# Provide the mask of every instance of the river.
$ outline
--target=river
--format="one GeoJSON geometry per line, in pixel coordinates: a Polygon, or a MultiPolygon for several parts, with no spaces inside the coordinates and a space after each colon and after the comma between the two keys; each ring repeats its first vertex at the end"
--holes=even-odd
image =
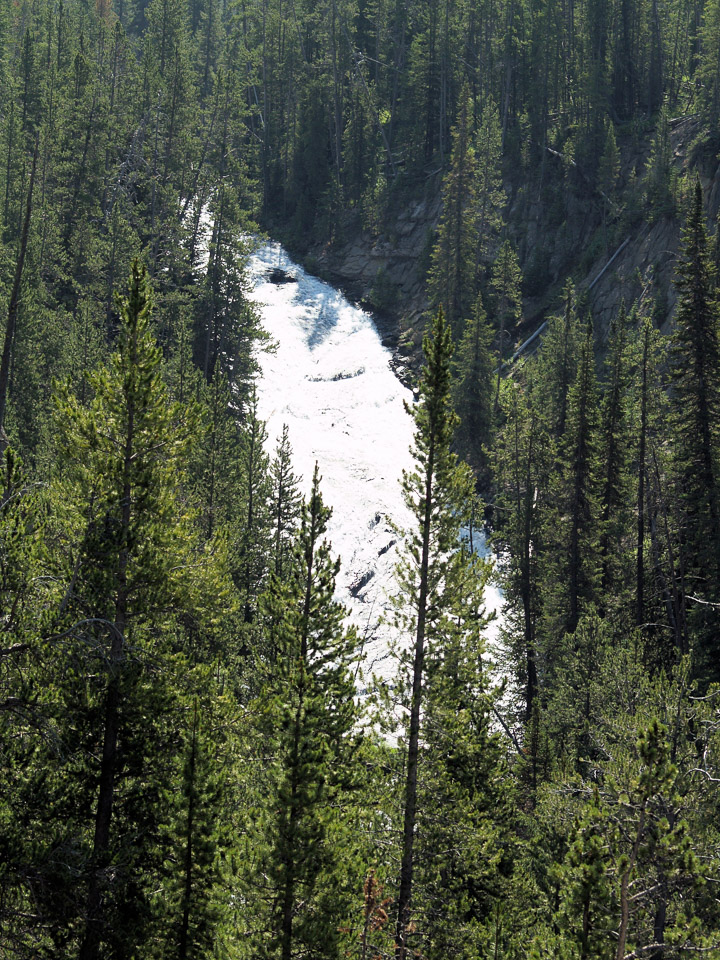
{"type": "MultiPolygon", "coordinates": [[[[411,466],[412,419],[404,407],[413,402],[412,394],[400,381],[391,368],[392,353],[384,346],[371,315],[351,303],[332,286],[310,275],[291,260],[280,244],[272,243],[261,248],[251,257],[249,268],[253,298],[259,306],[264,326],[277,345],[275,352],[262,354],[258,413],[267,424],[269,452],[273,450],[284,423],[288,424],[296,472],[303,477],[303,493],[307,495],[315,463],[320,464],[322,498],[333,510],[327,534],[335,553],[342,558],[336,593],[363,639],[364,673],[390,674],[394,668],[388,659],[389,629],[379,622],[393,591],[393,575],[398,546],[392,526],[410,527],[413,521],[402,499],[400,485],[402,470],[411,466]],[[272,283],[269,276],[277,268],[293,278],[296,282],[272,283]]],[[[496,590],[489,588],[486,596],[489,609],[497,609],[501,600],[496,590]]]]}

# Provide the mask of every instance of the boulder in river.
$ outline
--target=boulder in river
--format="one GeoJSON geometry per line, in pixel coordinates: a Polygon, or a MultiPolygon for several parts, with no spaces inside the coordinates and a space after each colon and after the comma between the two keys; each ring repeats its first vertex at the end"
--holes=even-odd
{"type": "Polygon", "coordinates": [[[270,271],[269,278],[270,282],[277,285],[292,283],[297,283],[297,278],[291,274],[279,267],[275,267],[270,271]]]}
{"type": "Polygon", "coordinates": [[[349,592],[354,598],[358,598],[361,591],[368,584],[375,574],[374,570],[367,570],[364,574],[358,575],[354,581],[349,587],[349,592]]]}

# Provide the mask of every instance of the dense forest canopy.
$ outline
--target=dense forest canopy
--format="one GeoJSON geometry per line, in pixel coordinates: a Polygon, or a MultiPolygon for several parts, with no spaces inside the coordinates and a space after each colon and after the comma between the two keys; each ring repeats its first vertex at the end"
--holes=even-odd
{"type": "MultiPolygon", "coordinates": [[[[171,958],[601,960],[720,958],[720,245],[717,154],[720,147],[720,2],[713,0],[101,0],[0,0],[0,453],[0,955],[10,960],[171,958]],[[334,594],[338,563],[328,542],[320,465],[308,490],[300,489],[287,430],[271,450],[257,408],[259,351],[271,346],[248,292],[247,259],[255,236],[267,229],[302,251],[359,236],[391,240],[398,209],[431,194],[436,204],[421,260],[426,301],[424,364],[416,373],[415,442],[402,490],[413,524],[403,532],[393,614],[396,678],[356,692],[361,643],[334,594]],[[607,260],[629,223],[682,223],[682,242],[672,264],[672,309],[658,273],[638,276],[638,298],[619,305],[599,338],[576,254],[551,265],[541,233],[558,233],[584,203],[607,260]],[[500,640],[488,656],[483,589],[493,575],[505,594],[500,640]],[[484,512],[496,559],[494,567],[461,545],[460,527],[484,512]],[[544,297],[542,335],[517,356],[528,297],[544,297]],[[529,222],[508,204],[509,193],[536,197],[532,245],[529,222]],[[677,124],[694,133],[677,157],[677,124]]],[[[376,305],[403,314],[390,278],[377,276],[376,305]]]]}

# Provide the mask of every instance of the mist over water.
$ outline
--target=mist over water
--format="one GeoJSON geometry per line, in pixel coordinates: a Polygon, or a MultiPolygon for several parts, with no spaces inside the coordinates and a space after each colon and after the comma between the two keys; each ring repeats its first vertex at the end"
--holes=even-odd
{"type": "MultiPolygon", "coordinates": [[[[258,412],[267,425],[270,452],[274,449],[284,423],[288,424],[296,472],[301,475],[303,496],[308,496],[315,461],[320,465],[322,498],[333,510],[328,531],[333,550],[342,560],[337,586],[338,599],[346,606],[364,641],[364,672],[389,673],[393,666],[387,660],[389,627],[378,622],[388,607],[388,599],[396,590],[392,573],[397,560],[397,535],[390,524],[410,528],[414,520],[402,501],[400,482],[402,470],[410,467],[413,423],[403,404],[413,402],[412,394],[398,379],[390,366],[391,353],[383,344],[370,314],[351,304],[329,284],[309,275],[292,261],[280,245],[273,242],[256,251],[249,263],[254,299],[260,306],[264,326],[278,346],[275,352],[262,354],[258,412]],[[269,276],[277,268],[296,278],[296,282],[272,283],[269,276]]],[[[500,603],[496,591],[488,590],[487,603],[493,609],[500,603]]]]}

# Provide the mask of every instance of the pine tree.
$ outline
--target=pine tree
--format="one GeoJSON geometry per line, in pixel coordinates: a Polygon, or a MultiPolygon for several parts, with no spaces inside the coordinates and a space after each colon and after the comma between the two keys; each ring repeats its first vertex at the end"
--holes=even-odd
{"type": "Polygon", "coordinates": [[[475,142],[475,149],[478,172],[477,193],[477,244],[476,261],[478,268],[483,274],[489,267],[500,235],[504,225],[503,212],[506,202],[506,197],[502,184],[502,136],[497,106],[492,99],[487,99],[484,104],[475,142]]]}
{"type": "Polygon", "coordinates": [[[546,569],[543,605],[546,622],[546,643],[557,644],[563,633],[574,633],[586,604],[596,600],[598,581],[599,523],[597,495],[598,471],[598,413],[592,325],[589,319],[580,352],[575,380],[569,391],[566,426],[560,445],[555,495],[556,510],[546,518],[548,542],[553,545],[553,556],[557,565],[552,573],[550,565],[546,569]]]}
{"type": "MultiPolygon", "coordinates": [[[[630,500],[628,464],[630,450],[628,396],[627,320],[623,303],[611,326],[606,365],[608,377],[602,404],[600,450],[602,476],[600,493],[602,530],[600,544],[602,563],[602,593],[617,597],[622,593],[622,586],[626,583],[628,571],[623,575],[619,573],[623,566],[623,539],[629,524],[629,512],[627,506],[630,500]]],[[[636,319],[633,312],[631,323],[636,319]]]]}
{"type": "Polygon", "coordinates": [[[636,507],[637,515],[636,557],[636,626],[645,624],[645,542],[646,494],[649,387],[649,371],[651,326],[649,320],[644,320],[641,332],[642,343],[639,370],[640,385],[639,400],[639,430],[637,460],[636,507]]]}
{"type": "Polygon", "coordinates": [[[486,317],[481,295],[479,294],[454,358],[454,372],[453,389],[454,407],[459,419],[456,440],[458,452],[476,472],[481,482],[486,482],[488,469],[484,447],[490,443],[492,424],[492,389],[493,369],[491,349],[492,334],[486,317]]]}
{"type": "Polygon", "coordinates": [[[432,253],[432,260],[428,283],[429,301],[434,308],[442,306],[453,330],[457,330],[461,321],[470,316],[476,288],[474,245],[476,241],[476,190],[477,168],[472,137],[472,107],[469,87],[465,87],[462,93],[456,126],[453,130],[450,167],[443,182],[443,211],[438,230],[438,238],[432,253]]]}
{"type": "Polygon", "coordinates": [[[265,423],[259,419],[257,411],[257,396],[254,389],[239,440],[240,491],[242,499],[243,509],[238,519],[234,548],[236,563],[235,577],[242,599],[244,620],[247,625],[253,622],[259,595],[262,590],[269,568],[269,547],[272,519],[270,515],[271,501],[269,470],[269,458],[264,447],[267,437],[265,423]]]}
{"type": "Polygon", "coordinates": [[[498,365],[496,378],[495,411],[498,407],[499,399],[500,383],[505,353],[505,344],[506,338],[511,340],[514,329],[521,318],[522,305],[521,286],[522,276],[517,255],[510,241],[506,240],[503,244],[493,265],[490,282],[490,287],[494,318],[498,328],[498,365]]]}
{"type": "Polygon", "coordinates": [[[395,623],[401,634],[413,637],[408,699],[407,757],[403,809],[402,855],[397,903],[395,940],[397,960],[405,960],[410,949],[408,941],[412,934],[412,911],[415,865],[415,841],[418,818],[418,781],[420,758],[420,727],[425,694],[426,670],[425,661],[428,647],[439,642],[445,619],[449,617],[466,591],[470,571],[458,559],[458,541],[460,526],[468,516],[473,496],[473,481],[468,468],[458,464],[450,446],[457,419],[451,408],[451,380],[450,369],[452,350],[450,326],[439,309],[424,340],[425,364],[420,385],[420,403],[411,411],[416,425],[413,453],[416,467],[403,475],[403,496],[417,523],[416,529],[408,532],[405,548],[397,570],[399,597],[395,623]]]}
{"type": "Polygon", "coordinates": [[[192,378],[202,403],[202,425],[192,449],[194,471],[197,475],[197,492],[206,538],[211,539],[218,530],[226,526],[237,514],[240,484],[237,450],[240,434],[233,394],[226,379],[217,370],[209,385],[196,376],[197,371],[191,370],[188,379],[192,378]]]}
{"type": "Polygon", "coordinates": [[[635,480],[636,527],[635,544],[635,582],[636,622],[646,638],[646,656],[664,669],[670,668],[688,649],[687,614],[684,592],[685,554],[677,505],[674,451],[667,441],[673,430],[670,414],[670,399],[667,389],[667,372],[669,365],[669,340],[655,330],[651,318],[644,318],[635,335],[633,365],[637,365],[635,376],[636,409],[634,419],[638,433],[632,463],[635,480]]]}
{"type": "Polygon", "coordinates": [[[22,107],[21,121],[24,132],[28,134],[33,134],[37,128],[41,105],[39,71],[36,59],[36,42],[32,32],[28,26],[25,31],[20,56],[19,71],[22,85],[20,95],[22,107]]]}
{"type": "MultiPolygon", "coordinates": [[[[695,582],[694,588],[707,600],[720,601],[720,339],[718,305],[714,293],[703,210],[701,185],[697,182],[684,234],[684,248],[678,266],[676,283],[679,295],[672,358],[673,394],[677,465],[682,491],[681,515],[687,562],[695,582]]],[[[699,669],[709,669],[708,677],[717,675],[717,640],[709,623],[703,632],[697,655],[699,669]]]]}
{"type": "MultiPolygon", "coordinates": [[[[704,802],[697,796],[713,789],[706,777],[697,777],[699,757],[707,758],[708,718],[694,697],[686,662],[668,674],[651,679],[631,643],[614,640],[589,672],[593,702],[589,744],[595,749],[590,762],[582,763],[572,776],[557,771],[551,789],[541,796],[535,821],[560,841],[548,879],[559,880],[559,888],[547,891],[555,901],[555,928],[562,930],[568,957],[623,958],[631,949],[655,958],[669,951],[671,944],[682,943],[689,953],[702,944],[710,947],[716,923],[708,914],[699,873],[708,873],[717,855],[708,849],[702,823],[704,802]],[[567,824],[574,819],[574,826],[568,833],[567,824]]],[[[577,713],[577,692],[569,691],[566,707],[577,713]]],[[[717,903],[709,911],[717,914],[717,903]]]]}
{"type": "Polygon", "coordinates": [[[612,203],[620,170],[620,156],[615,135],[615,128],[612,121],[608,121],[604,148],[599,162],[597,178],[599,188],[607,203],[612,203]]]}
{"type": "Polygon", "coordinates": [[[8,442],[5,430],[5,415],[8,395],[10,366],[14,345],[24,264],[26,254],[32,210],[33,193],[38,155],[38,144],[36,140],[33,157],[26,202],[20,246],[16,263],[13,284],[9,303],[2,355],[0,362],[0,453],[4,452],[8,442]]]}
{"type": "Polygon", "coordinates": [[[567,429],[563,445],[567,457],[568,480],[571,485],[568,564],[569,582],[569,604],[566,624],[568,632],[573,632],[579,619],[581,602],[592,600],[595,587],[595,570],[597,543],[596,487],[597,477],[596,446],[597,442],[596,429],[597,390],[594,366],[594,346],[592,324],[588,322],[586,335],[580,353],[576,380],[570,392],[567,429]]]}
{"type": "Polygon", "coordinates": [[[196,304],[194,359],[208,381],[217,372],[232,379],[240,406],[249,401],[258,367],[255,346],[266,338],[261,328],[257,308],[247,299],[245,267],[249,246],[246,237],[248,222],[239,203],[239,193],[243,186],[242,170],[233,168],[227,174],[241,181],[235,191],[224,183],[212,203],[213,223],[209,246],[209,256],[202,290],[196,304]]]}
{"type": "Polygon", "coordinates": [[[645,174],[647,197],[653,218],[670,214],[674,210],[676,173],[673,167],[672,147],[670,140],[669,114],[664,104],[658,116],[656,131],[652,143],[645,174]]]}
{"type": "Polygon", "coordinates": [[[300,496],[298,490],[299,482],[292,469],[292,452],[287,424],[283,424],[282,434],[277,444],[275,456],[270,465],[270,478],[272,486],[272,502],[271,511],[273,522],[273,543],[274,559],[273,568],[276,575],[282,579],[286,571],[291,555],[291,545],[300,516],[300,496]]]}
{"type": "Polygon", "coordinates": [[[428,638],[422,756],[419,778],[419,815],[413,900],[415,922],[423,941],[423,953],[431,960],[444,960],[447,956],[476,957],[488,939],[493,918],[509,888],[513,854],[513,799],[504,759],[504,747],[498,734],[491,731],[497,692],[490,688],[483,633],[489,622],[483,611],[483,588],[490,574],[489,565],[478,556],[470,557],[464,546],[456,552],[448,579],[459,587],[452,606],[438,630],[428,638]],[[443,817],[433,816],[435,810],[443,810],[443,817]]]}
{"type": "MultiPolygon", "coordinates": [[[[506,381],[501,392],[501,423],[492,452],[493,472],[497,510],[493,537],[505,597],[503,638],[509,645],[513,671],[522,690],[524,723],[530,723],[539,686],[540,669],[538,661],[538,624],[541,612],[540,575],[545,559],[543,551],[543,534],[548,495],[550,467],[553,461],[553,447],[547,424],[543,417],[544,405],[533,397],[526,381],[513,378],[506,381]]],[[[529,378],[535,371],[528,370],[529,378]]]]}
{"type": "Polygon", "coordinates": [[[299,531],[293,546],[292,560],[283,580],[274,574],[261,602],[261,621],[267,651],[266,682],[257,706],[263,756],[272,755],[261,781],[261,811],[257,825],[257,865],[250,881],[256,893],[245,920],[252,933],[253,955],[291,960],[301,956],[336,957],[344,906],[337,888],[343,853],[336,835],[344,804],[356,778],[355,755],[360,739],[352,666],[358,641],[353,629],[344,628],[345,609],[333,599],[339,561],[331,559],[330,546],[324,537],[330,512],[321,499],[319,471],[316,466],[309,502],[303,506],[299,531]]]}
{"type": "Polygon", "coordinates": [[[583,72],[586,118],[585,142],[584,146],[589,163],[594,169],[601,148],[604,117],[607,113],[608,89],[608,54],[610,26],[610,5],[601,0],[588,9],[584,24],[586,36],[586,59],[583,72]]]}
{"type": "Polygon", "coordinates": [[[181,774],[173,784],[173,794],[167,798],[168,820],[162,833],[161,842],[165,853],[164,876],[157,895],[155,949],[149,947],[149,955],[180,960],[214,956],[223,917],[225,896],[220,889],[220,851],[229,845],[223,818],[228,815],[221,805],[226,787],[219,772],[216,757],[218,746],[202,725],[197,696],[188,711],[189,724],[184,736],[181,774]]]}
{"type": "MultiPolygon", "coordinates": [[[[0,778],[5,786],[0,797],[0,918],[1,940],[9,957],[29,956],[36,950],[51,952],[60,943],[57,905],[67,891],[64,869],[58,869],[56,852],[61,849],[66,835],[63,826],[48,814],[48,797],[54,790],[53,766],[57,767],[56,729],[53,719],[54,686],[58,679],[52,667],[52,648],[44,643],[51,611],[58,601],[56,583],[49,566],[45,532],[48,520],[47,495],[28,474],[12,446],[3,453],[0,501],[0,738],[0,778]]],[[[65,862],[70,867],[72,855],[65,862]]]]}
{"type": "Polygon", "coordinates": [[[720,287],[720,218],[716,223],[715,231],[712,244],[712,251],[711,262],[713,273],[716,292],[720,287]]]}
{"type": "Polygon", "coordinates": [[[607,955],[607,912],[611,897],[611,866],[609,846],[603,830],[608,814],[600,802],[599,792],[596,788],[574,827],[570,845],[561,872],[561,909],[560,924],[565,930],[569,940],[575,944],[582,960],[603,960],[607,955]]]}
{"type": "Polygon", "coordinates": [[[602,208],[603,212],[603,230],[605,239],[606,255],[608,246],[607,235],[607,218],[615,203],[614,199],[620,168],[620,156],[615,136],[614,124],[610,119],[607,123],[607,130],[604,148],[598,166],[597,180],[598,188],[603,200],[602,208]]]}
{"type": "Polygon", "coordinates": [[[697,95],[702,107],[703,113],[711,131],[716,130],[720,112],[720,64],[717,51],[720,44],[720,3],[716,0],[707,0],[704,7],[702,31],[702,51],[698,68],[698,78],[697,95]]]}
{"type": "Polygon", "coordinates": [[[562,316],[551,318],[547,331],[543,339],[543,349],[538,359],[539,367],[537,378],[542,397],[540,402],[546,405],[552,436],[558,441],[563,435],[566,427],[569,390],[575,378],[582,333],[577,314],[575,290],[572,282],[568,280],[563,291],[564,309],[562,316]]]}
{"type": "Polygon", "coordinates": [[[157,786],[173,756],[167,750],[154,758],[156,769],[148,784],[144,752],[167,733],[163,728],[174,706],[173,656],[160,636],[170,625],[167,609],[189,612],[222,600],[223,588],[219,579],[202,584],[208,559],[193,556],[195,539],[178,501],[179,465],[195,428],[194,410],[170,404],[161,378],[160,353],[149,328],[150,296],[145,268],[133,263],[128,296],[119,301],[121,324],[119,347],[109,366],[89,378],[94,397],[87,409],[66,391],[60,405],[60,428],[70,492],[86,525],[76,555],[75,570],[62,609],[77,622],[72,629],[80,656],[84,644],[103,653],[84,668],[99,676],[91,681],[76,671],[68,685],[66,708],[91,759],[82,773],[82,787],[93,795],[84,932],[79,955],[84,960],[99,957],[107,944],[130,949],[141,943],[149,913],[148,879],[153,867],[148,836],[158,826],[152,810],[157,786]],[[152,648],[152,663],[165,652],[167,669],[154,670],[146,657],[152,648]],[[185,584],[185,572],[193,559],[193,585],[185,584]],[[88,682],[92,691],[89,705],[81,691],[88,682]],[[147,788],[139,795],[133,787],[145,778],[147,788]],[[192,591],[210,591],[198,604],[192,591]]]}
{"type": "MultiPolygon", "coordinates": [[[[520,712],[529,729],[539,719],[537,694],[551,681],[565,624],[558,619],[567,599],[564,593],[568,583],[569,506],[572,477],[562,447],[571,413],[569,396],[577,375],[581,333],[575,309],[574,287],[569,282],[564,290],[565,308],[562,315],[550,318],[540,353],[526,363],[501,392],[500,425],[494,451],[494,471],[497,487],[496,499],[498,507],[495,536],[507,600],[503,632],[513,672],[522,691],[520,712]]],[[[533,783],[537,772],[537,738],[530,732],[533,783]]]]}

